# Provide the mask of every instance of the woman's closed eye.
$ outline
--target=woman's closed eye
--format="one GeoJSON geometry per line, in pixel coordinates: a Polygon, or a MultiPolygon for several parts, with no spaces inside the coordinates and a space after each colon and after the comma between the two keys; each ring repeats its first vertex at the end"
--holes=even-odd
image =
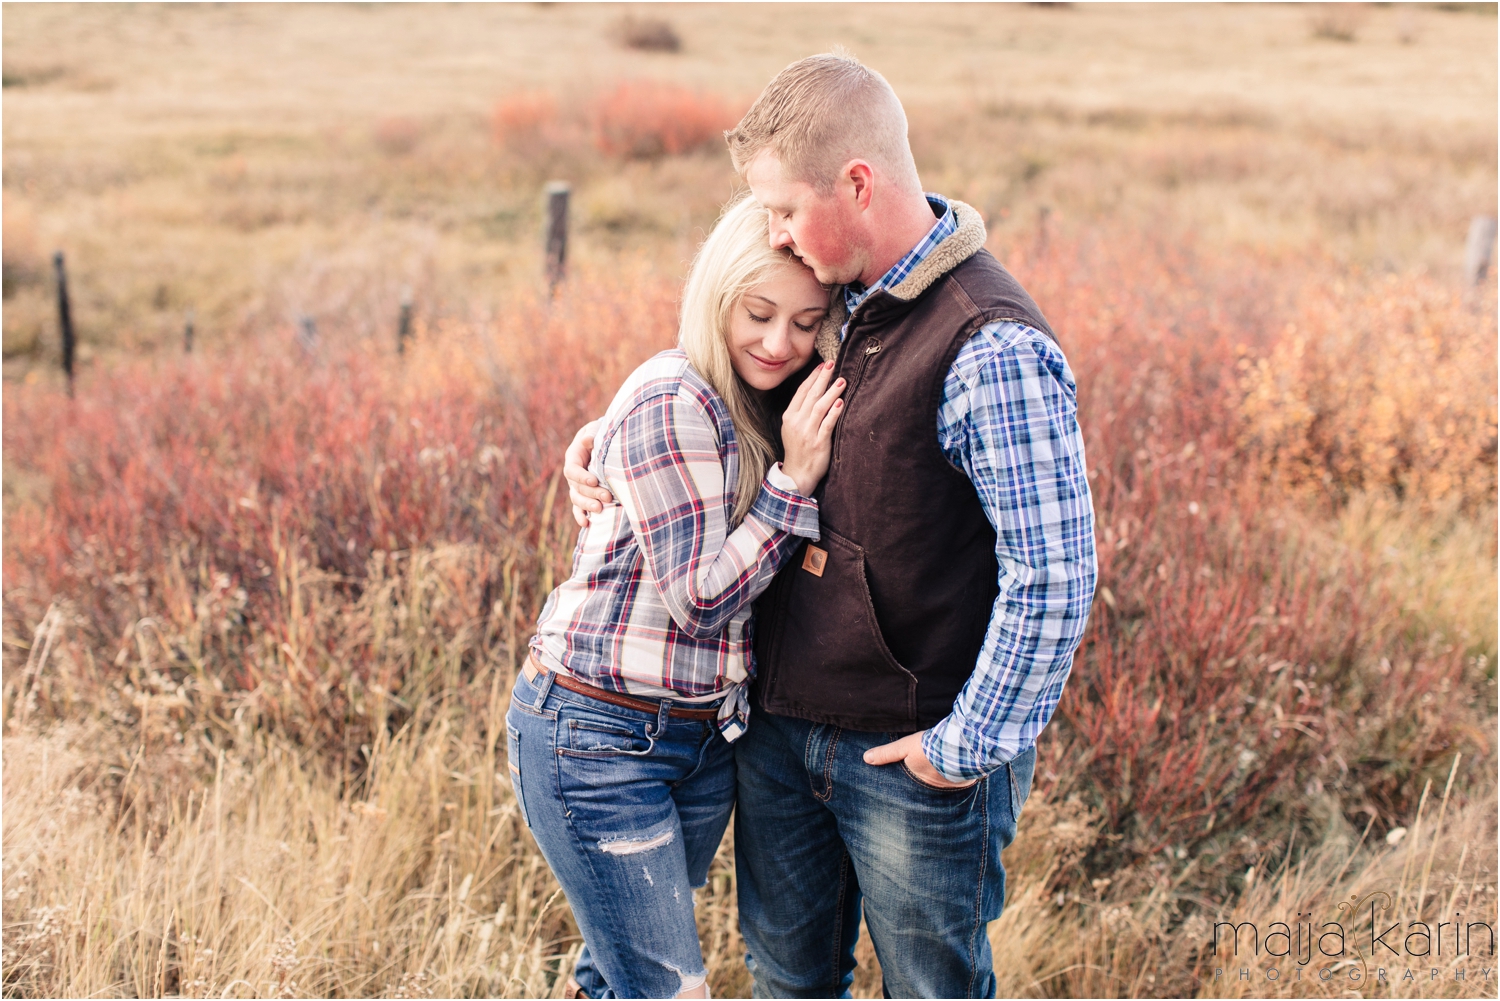
{"type": "MultiPolygon", "coordinates": [[[[800,323],[794,320],[793,325],[801,331],[810,333],[817,330],[822,318],[821,317],[807,324],[800,323]]],[[[756,314],[752,311],[747,310],[747,317],[752,321],[759,324],[771,323],[773,316],[764,316],[756,314]]]]}

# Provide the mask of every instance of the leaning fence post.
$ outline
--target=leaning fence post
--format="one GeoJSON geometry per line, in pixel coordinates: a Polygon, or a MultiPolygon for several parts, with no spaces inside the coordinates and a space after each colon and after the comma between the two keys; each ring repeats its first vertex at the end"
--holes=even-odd
{"type": "Polygon", "coordinates": [[[554,292],[565,276],[569,200],[570,188],[566,182],[554,181],[546,185],[545,192],[547,200],[547,222],[545,252],[546,271],[550,292],[554,292]]]}
{"type": "Polygon", "coordinates": [[[314,317],[303,313],[300,318],[297,340],[304,351],[310,355],[315,355],[317,348],[317,332],[314,317]]]}
{"type": "Polygon", "coordinates": [[[53,261],[56,275],[61,343],[61,364],[67,378],[69,397],[74,396],[74,374],[75,336],[72,323],[66,277],[64,255],[62,251],[55,251],[53,261]]]}
{"type": "Polygon", "coordinates": [[[398,354],[404,354],[405,344],[411,333],[411,326],[413,302],[412,291],[408,286],[401,289],[397,336],[397,346],[398,354]]]}
{"type": "Polygon", "coordinates": [[[184,354],[191,354],[193,349],[195,313],[190,309],[186,312],[183,336],[184,354]]]}
{"type": "Polygon", "coordinates": [[[1485,216],[1475,216],[1471,221],[1467,240],[1464,273],[1467,286],[1471,287],[1482,283],[1487,275],[1497,234],[1497,221],[1495,217],[1485,216]]]}

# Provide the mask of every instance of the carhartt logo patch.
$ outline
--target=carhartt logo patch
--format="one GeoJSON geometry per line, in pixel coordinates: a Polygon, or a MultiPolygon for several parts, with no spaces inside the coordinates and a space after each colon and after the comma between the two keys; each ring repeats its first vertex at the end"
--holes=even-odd
{"type": "Polygon", "coordinates": [[[802,565],[803,569],[816,576],[821,577],[826,566],[828,555],[826,551],[810,544],[806,548],[806,552],[802,565]]]}

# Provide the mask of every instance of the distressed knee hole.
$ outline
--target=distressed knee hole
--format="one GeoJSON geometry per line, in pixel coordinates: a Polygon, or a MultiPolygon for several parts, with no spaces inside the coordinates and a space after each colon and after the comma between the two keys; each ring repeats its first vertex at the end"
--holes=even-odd
{"type": "Polygon", "coordinates": [[[683,974],[681,970],[669,963],[664,963],[663,966],[678,976],[680,981],[680,986],[676,997],[694,997],[709,998],[709,994],[706,982],[707,978],[706,971],[691,976],[683,974]]]}
{"type": "Polygon", "coordinates": [[[671,843],[674,837],[674,832],[669,830],[648,839],[619,839],[606,842],[600,842],[599,849],[605,853],[620,855],[627,855],[636,854],[653,850],[671,843]]]}

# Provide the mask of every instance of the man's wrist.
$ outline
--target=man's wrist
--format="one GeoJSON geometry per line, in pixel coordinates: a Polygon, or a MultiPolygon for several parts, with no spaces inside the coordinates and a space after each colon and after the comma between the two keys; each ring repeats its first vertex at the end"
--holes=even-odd
{"type": "Polygon", "coordinates": [[[951,713],[937,724],[922,733],[921,743],[923,754],[936,771],[948,781],[956,783],[969,783],[985,777],[986,772],[976,767],[966,767],[961,758],[973,756],[958,753],[963,746],[963,729],[962,720],[951,713]]]}

